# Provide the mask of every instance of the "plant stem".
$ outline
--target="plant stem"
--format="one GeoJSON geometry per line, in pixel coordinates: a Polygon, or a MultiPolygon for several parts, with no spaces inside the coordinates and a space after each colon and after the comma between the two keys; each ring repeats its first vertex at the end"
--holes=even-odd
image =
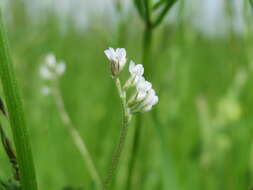
{"type": "Polygon", "coordinates": [[[17,160],[14,149],[13,148],[11,142],[6,135],[2,126],[2,124],[0,124],[0,135],[2,144],[7,155],[10,163],[12,166],[13,172],[13,176],[15,180],[20,181],[20,174],[19,167],[17,161],[17,160]]]}
{"type": "MultiPolygon", "coordinates": [[[[131,189],[131,183],[133,176],[134,170],[137,160],[137,156],[139,149],[141,139],[142,127],[142,117],[141,115],[137,115],[136,118],[135,128],[133,140],[133,144],[131,149],[132,151],[130,156],[130,160],[128,169],[127,186],[126,185],[127,189],[131,189]]],[[[151,74],[152,68],[151,62],[152,54],[151,56],[152,48],[151,50],[152,44],[152,37],[153,29],[148,25],[146,25],[144,33],[143,44],[143,65],[145,65],[145,75],[146,77],[151,78],[151,74]]]]}
{"type": "Polygon", "coordinates": [[[82,156],[83,159],[86,164],[86,166],[88,169],[93,179],[96,184],[97,188],[100,189],[102,188],[102,182],[91,156],[88,150],[85,142],[80,135],[69,116],[66,110],[64,102],[62,97],[60,93],[59,86],[58,82],[57,82],[55,91],[53,91],[53,95],[59,112],[60,116],[70,135],[76,147],[82,156]]]}
{"type": "Polygon", "coordinates": [[[36,180],[35,171],[32,154],[31,147],[27,131],[26,126],[23,108],[22,102],[20,96],[16,79],[10,57],[8,42],[2,18],[2,14],[0,10],[0,76],[2,81],[3,89],[5,97],[8,110],[8,114],[10,121],[13,136],[17,154],[17,158],[20,169],[21,185],[23,190],[37,190],[37,184],[36,180]]]}
{"type": "Polygon", "coordinates": [[[112,182],[114,174],[115,174],[123,149],[125,144],[125,140],[127,136],[127,131],[129,123],[131,119],[131,116],[128,110],[126,100],[126,95],[121,86],[120,81],[118,78],[115,78],[116,87],[117,87],[119,95],[121,99],[122,109],[122,127],[121,127],[119,140],[117,145],[116,150],[113,155],[112,158],[111,166],[110,167],[106,178],[104,184],[103,190],[108,190],[112,182]]]}

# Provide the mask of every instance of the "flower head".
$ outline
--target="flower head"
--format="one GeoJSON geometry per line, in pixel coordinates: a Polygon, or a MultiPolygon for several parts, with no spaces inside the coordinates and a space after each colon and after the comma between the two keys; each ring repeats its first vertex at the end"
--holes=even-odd
{"type": "Polygon", "coordinates": [[[57,61],[54,54],[48,54],[45,58],[44,62],[40,69],[40,74],[42,77],[43,78],[47,80],[51,80],[57,77],[57,76],[61,76],[65,71],[66,67],[64,62],[57,62],[57,61]]]}
{"type": "Polygon", "coordinates": [[[115,51],[113,48],[109,47],[108,49],[104,51],[105,54],[111,63],[111,67],[112,73],[114,76],[119,74],[123,69],[125,65],[127,60],[126,57],[126,50],[123,48],[117,48],[115,51]]]}
{"type": "Polygon", "coordinates": [[[156,95],[155,91],[152,87],[152,84],[143,77],[144,72],[144,68],[143,65],[139,64],[136,65],[133,61],[131,61],[129,67],[130,77],[128,80],[125,85],[125,89],[127,89],[130,87],[134,87],[135,89],[135,93],[128,102],[130,106],[133,113],[138,112],[143,112],[150,111],[155,104],[157,104],[158,100],[158,96],[156,95]]]}
{"type": "MultiPolygon", "coordinates": [[[[119,94],[123,94],[125,95],[120,97],[123,99],[124,98],[127,103],[127,109],[131,111],[130,112],[131,114],[139,112],[146,112],[151,110],[154,105],[158,103],[158,97],[155,92],[156,91],[152,88],[152,84],[143,77],[144,72],[144,68],[142,64],[136,64],[132,61],[130,61],[129,66],[129,72],[130,76],[126,82],[123,88],[118,91],[122,92],[119,94]],[[135,90],[130,90],[130,89],[134,89],[135,90]]],[[[112,48],[108,48],[108,49],[104,51],[104,52],[111,63],[111,67],[113,76],[118,80],[119,75],[122,70],[123,70],[127,60],[126,57],[126,50],[123,48],[118,48],[115,50],[112,48]]]]}

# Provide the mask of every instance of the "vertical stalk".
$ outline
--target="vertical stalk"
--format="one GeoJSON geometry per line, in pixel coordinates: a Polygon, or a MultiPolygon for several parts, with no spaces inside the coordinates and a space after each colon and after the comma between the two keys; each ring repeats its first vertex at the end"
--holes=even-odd
{"type": "Polygon", "coordinates": [[[80,153],[96,185],[98,189],[101,189],[102,185],[101,179],[98,173],[94,163],[86,145],[85,141],[82,138],[77,130],[68,114],[64,104],[63,99],[60,93],[59,87],[59,83],[57,80],[56,88],[53,94],[60,116],[70,135],[76,147],[80,153]]]}
{"type": "Polygon", "coordinates": [[[23,190],[37,190],[37,184],[36,180],[35,171],[30,143],[26,126],[23,108],[22,102],[20,96],[16,79],[10,57],[8,42],[2,18],[2,14],[0,10],[0,76],[2,81],[3,89],[6,101],[12,132],[17,153],[17,158],[20,169],[21,185],[23,190]]]}
{"type": "MultiPolygon", "coordinates": [[[[133,176],[134,170],[137,160],[137,155],[139,150],[141,138],[142,128],[142,117],[140,114],[136,116],[135,131],[134,130],[133,144],[131,149],[131,153],[130,158],[128,170],[127,182],[126,189],[131,189],[131,184],[133,176]]],[[[151,78],[152,65],[151,61],[152,55],[151,56],[152,50],[152,34],[153,32],[151,27],[149,26],[151,25],[146,24],[143,41],[143,56],[142,61],[143,59],[143,65],[145,65],[145,76],[149,78],[151,78]]]]}
{"type": "Polygon", "coordinates": [[[117,77],[115,80],[116,86],[118,90],[119,95],[121,99],[122,109],[122,118],[123,116],[121,131],[120,129],[120,134],[119,141],[117,145],[116,150],[113,155],[111,165],[110,167],[104,183],[103,190],[108,190],[112,182],[114,174],[115,174],[123,149],[125,144],[125,140],[127,136],[127,131],[128,127],[131,117],[127,108],[126,97],[126,95],[121,86],[120,81],[117,77]]]}

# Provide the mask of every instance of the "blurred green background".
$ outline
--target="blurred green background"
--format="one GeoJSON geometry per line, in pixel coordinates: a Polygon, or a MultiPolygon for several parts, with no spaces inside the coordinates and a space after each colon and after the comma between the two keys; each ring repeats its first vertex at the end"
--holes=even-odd
{"type": "MultiPolygon", "coordinates": [[[[145,113],[139,149],[130,188],[132,190],[217,190],[221,189],[244,190],[253,188],[253,92],[252,87],[253,75],[253,52],[252,37],[253,11],[248,0],[241,0],[241,11],[237,11],[238,2],[222,0],[223,4],[219,9],[223,16],[213,23],[203,20],[204,27],[194,24],[195,12],[202,13],[197,17],[205,17],[208,11],[197,3],[206,1],[191,1],[190,5],[180,0],[165,21],[154,31],[151,60],[153,73],[150,79],[160,98],[159,104],[155,106],[156,120],[152,119],[152,113],[145,113]],[[235,22],[240,16],[241,22],[235,22]]],[[[87,144],[100,175],[104,178],[119,135],[121,116],[120,102],[110,74],[109,66],[103,51],[109,46],[126,48],[129,60],[132,59],[138,63],[142,63],[143,24],[138,15],[132,1],[105,1],[105,8],[93,9],[100,4],[94,1],[94,7],[89,11],[86,5],[91,4],[93,0],[87,0],[75,5],[76,1],[70,3],[72,11],[64,13],[61,1],[44,1],[48,4],[41,10],[39,1],[11,0],[3,4],[11,47],[11,52],[22,93],[26,117],[29,129],[35,162],[39,188],[45,190],[56,190],[68,186],[86,189],[95,189],[93,181],[61,120],[53,98],[42,94],[41,89],[43,82],[39,74],[39,68],[43,57],[50,52],[55,53],[58,59],[66,62],[67,69],[61,80],[61,90],[68,113],[87,144]],[[80,13],[84,10],[87,14],[72,14],[77,6],[80,13]]],[[[132,120],[127,142],[112,189],[126,189],[130,155],[135,124],[132,120]]],[[[7,157],[1,147],[0,152],[0,179],[8,180],[12,176],[7,157]]],[[[209,12],[209,18],[215,17],[215,5],[209,12]]],[[[9,131],[7,122],[4,127],[9,131]]]]}

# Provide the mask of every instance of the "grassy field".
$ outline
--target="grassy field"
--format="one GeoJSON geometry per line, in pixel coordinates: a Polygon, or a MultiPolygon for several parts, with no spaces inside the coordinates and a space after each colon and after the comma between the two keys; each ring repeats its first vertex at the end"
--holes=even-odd
{"type": "MultiPolygon", "coordinates": [[[[151,60],[152,74],[150,78],[159,97],[159,102],[151,112],[143,114],[143,124],[141,132],[139,151],[134,155],[137,159],[131,180],[131,185],[127,182],[131,150],[135,128],[135,117],[131,123],[126,144],[113,185],[111,189],[152,190],[217,190],[221,189],[238,190],[245,190],[253,187],[253,92],[252,88],[253,72],[253,58],[252,33],[237,35],[232,31],[224,37],[207,37],[196,30],[190,24],[172,25],[165,22],[154,31],[151,60]],[[152,116],[156,113],[156,119],[152,116]]],[[[13,6],[13,18],[8,24],[8,34],[11,46],[11,55],[14,62],[18,80],[21,90],[34,158],[39,189],[48,190],[55,190],[70,187],[84,189],[96,189],[93,181],[81,156],[77,150],[61,119],[54,100],[50,95],[46,96],[41,93],[41,89],[44,83],[39,74],[39,69],[45,55],[51,52],[55,53],[58,59],[66,62],[66,73],[60,78],[60,88],[67,111],[77,129],[86,143],[96,166],[101,177],[105,177],[119,134],[121,119],[121,109],[117,91],[111,78],[108,61],[103,52],[109,46],[126,48],[129,60],[133,59],[138,63],[142,63],[142,53],[143,25],[134,9],[128,17],[115,24],[108,24],[106,19],[91,17],[92,23],[88,29],[82,31],[75,28],[72,19],[63,22],[51,12],[45,13],[44,18],[40,23],[31,23],[22,9],[13,6]]],[[[0,179],[6,181],[12,177],[11,167],[2,147],[0,147],[0,179]]],[[[4,128],[11,137],[10,127],[7,121],[2,121],[4,128]]]]}

